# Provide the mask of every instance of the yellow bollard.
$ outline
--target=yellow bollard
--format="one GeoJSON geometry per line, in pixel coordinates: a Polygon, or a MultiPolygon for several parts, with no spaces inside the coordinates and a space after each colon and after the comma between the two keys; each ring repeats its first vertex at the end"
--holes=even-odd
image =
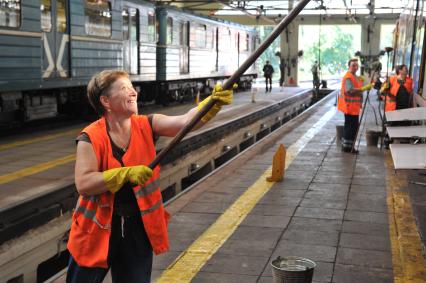
{"type": "Polygon", "coordinates": [[[199,104],[200,94],[200,92],[199,89],[196,95],[194,104],[197,105],[199,104]]]}
{"type": "Polygon", "coordinates": [[[281,144],[278,149],[276,153],[274,154],[272,168],[272,176],[268,177],[267,176],[267,181],[270,182],[280,182],[283,180],[285,167],[286,150],[283,144],[281,144]]]}

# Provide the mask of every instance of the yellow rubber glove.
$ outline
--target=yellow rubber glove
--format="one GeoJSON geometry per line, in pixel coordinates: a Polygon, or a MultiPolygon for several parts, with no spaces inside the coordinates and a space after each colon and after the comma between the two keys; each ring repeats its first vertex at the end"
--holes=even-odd
{"type": "Polygon", "coordinates": [[[381,94],[382,93],[388,90],[389,88],[389,83],[388,82],[384,82],[382,85],[381,89],[380,90],[381,94]]]}
{"type": "Polygon", "coordinates": [[[362,75],[361,75],[358,77],[359,81],[364,82],[365,81],[365,77],[362,75]]]}
{"type": "Polygon", "coordinates": [[[112,193],[116,193],[126,182],[130,182],[137,185],[143,185],[152,175],[152,171],[149,167],[142,165],[138,165],[140,166],[124,167],[111,169],[106,171],[102,172],[104,181],[107,187],[112,193]]]}
{"type": "MultiPolygon", "coordinates": [[[[214,88],[212,93],[213,94],[208,97],[199,103],[197,107],[200,111],[212,98],[215,101],[217,101],[214,105],[201,119],[202,122],[205,123],[212,119],[220,110],[223,105],[227,105],[232,103],[233,97],[233,90],[223,90],[221,85],[217,84],[214,88]]],[[[233,84],[233,89],[236,89],[238,87],[237,84],[233,84]]]]}
{"type": "Polygon", "coordinates": [[[369,90],[373,87],[373,83],[372,85],[371,83],[366,85],[362,87],[361,86],[361,91],[364,91],[369,90]]]}

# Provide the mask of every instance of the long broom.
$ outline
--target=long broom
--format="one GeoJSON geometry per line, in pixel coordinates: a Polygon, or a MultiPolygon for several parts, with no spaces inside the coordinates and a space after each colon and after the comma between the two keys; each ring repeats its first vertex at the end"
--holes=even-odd
{"type": "MultiPolygon", "coordinates": [[[[301,0],[291,11],[275,28],[271,33],[252,55],[247,58],[246,60],[223,85],[222,88],[226,90],[231,89],[233,85],[239,78],[255,61],[269,46],[282,32],[303,9],[311,0],[301,0]]],[[[148,166],[152,169],[157,166],[170,150],[176,146],[193,128],[209,110],[213,107],[216,102],[214,100],[210,100],[178,133],[168,145],[162,149],[162,150],[148,166]]]]}

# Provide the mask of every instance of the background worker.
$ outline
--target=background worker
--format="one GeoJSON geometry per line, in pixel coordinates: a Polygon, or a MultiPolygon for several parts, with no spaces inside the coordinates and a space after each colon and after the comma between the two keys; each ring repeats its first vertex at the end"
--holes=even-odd
{"type": "Polygon", "coordinates": [[[266,88],[266,92],[271,92],[272,88],[272,76],[274,72],[274,70],[272,66],[269,61],[266,61],[265,65],[264,65],[263,69],[265,80],[266,88]],[[268,81],[269,83],[269,90],[268,87],[268,81]]]}
{"type": "Polygon", "coordinates": [[[353,147],[359,125],[359,116],[362,104],[363,96],[363,92],[372,88],[372,83],[363,86],[363,80],[355,75],[359,68],[358,59],[350,59],[348,62],[348,70],[342,80],[341,90],[338,99],[338,110],[344,113],[345,120],[342,144],[342,150],[345,152],[350,152],[353,147]]]}
{"type": "Polygon", "coordinates": [[[407,66],[403,64],[395,67],[396,76],[392,76],[389,78],[389,82],[384,83],[381,89],[382,94],[386,95],[386,103],[385,112],[408,108],[412,107],[413,99],[413,81],[408,75],[408,70],[407,66]]]}
{"type": "Polygon", "coordinates": [[[318,90],[320,86],[319,72],[319,68],[318,61],[315,61],[311,68],[311,70],[313,77],[313,87],[318,90]]]}
{"type": "Polygon", "coordinates": [[[233,95],[232,90],[223,91],[219,85],[215,87],[212,94],[197,106],[181,116],[168,116],[156,113],[151,116],[138,115],[137,99],[138,94],[133,87],[127,73],[122,71],[103,71],[92,78],[87,87],[88,99],[101,118],[84,129],[77,139],[77,148],[75,174],[75,184],[80,196],[74,214],[68,244],[70,257],[66,282],[102,282],[110,267],[113,282],[151,282],[151,274],[153,253],[158,254],[168,251],[169,245],[167,231],[168,214],[165,210],[162,201],[161,192],[158,186],[159,166],[151,170],[148,166],[155,157],[154,137],[163,136],[174,136],[183,128],[210,99],[217,100],[215,106],[202,118],[197,127],[201,126],[216,115],[222,105],[231,104],[233,95]]]}

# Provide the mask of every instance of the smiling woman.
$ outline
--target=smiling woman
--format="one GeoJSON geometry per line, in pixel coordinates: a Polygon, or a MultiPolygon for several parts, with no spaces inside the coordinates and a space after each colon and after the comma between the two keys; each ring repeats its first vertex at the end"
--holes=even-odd
{"type": "MultiPolygon", "coordinates": [[[[138,115],[137,100],[138,94],[133,87],[128,75],[125,71],[107,70],[92,77],[88,85],[87,91],[89,101],[101,118],[82,130],[77,140],[77,148],[75,172],[75,185],[80,196],[74,213],[68,245],[71,256],[67,276],[67,282],[101,282],[110,268],[113,282],[150,282],[153,253],[159,254],[168,251],[167,223],[169,216],[163,205],[161,191],[158,185],[159,171],[158,166],[151,170],[148,166],[156,156],[154,141],[156,136],[174,136],[190,120],[199,112],[198,106],[179,116],[169,116],[157,114],[150,116],[138,115]]],[[[199,104],[204,105],[210,100],[217,100],[215,106],[205,115],[197,126],[202,126],[220,110],[221,106],[232,102],[232,90],[222,90],[220,86],[216,86],[212,95],[199,104]]]]}

